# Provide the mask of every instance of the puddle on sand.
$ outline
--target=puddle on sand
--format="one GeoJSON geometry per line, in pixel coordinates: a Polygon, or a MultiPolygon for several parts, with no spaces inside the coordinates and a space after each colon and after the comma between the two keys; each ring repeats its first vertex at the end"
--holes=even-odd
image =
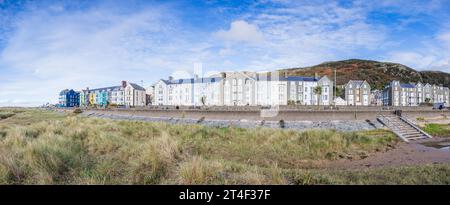
{"type": "Polygon", "coordinates": [[[437,149],[446,150],[450,150],[450,140],[446,140],[446,141],[427,142],[421,143],[423,145],[428,147],[432,147],[437,149]]]}

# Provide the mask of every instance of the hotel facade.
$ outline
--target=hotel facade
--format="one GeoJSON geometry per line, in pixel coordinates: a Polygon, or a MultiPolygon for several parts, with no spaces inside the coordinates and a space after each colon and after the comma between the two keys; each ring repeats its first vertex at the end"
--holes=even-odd
{"type": "Polygon", "coordinates": [[[319,77],[289,76],[280,72],[222,72],[218,74],[202,78],[198,77],[182,79],[174,79],[170,77],[166,79],[161,79],[146,89],[136,84],[124,81],[118,86],[92,89],[88,88],[79,92],[67,89],[60,92],[58,105],[64,107],[105,107],[110,106],[141,107],[149,105],[196,106],[267,106],[290,105],[320,105],[327,106],[331,105],[344,106],[417,106],[425,104],[442,103],[446,106],[450,106],[450,91],[448,87],[420,83],[402,83],[397,80],[393,80],[382,90],[371,90],[370,84],[364,80],[351,80],[343,86],[344,92],[335,99],[334,94],[334,83],[326,76],[319,77]]]}
{"type": "Polygon", "coordinates": [[[125,106],[129,107],[146,106],[146,94],[145,89],[135,83],[131,83],[123,80],[119,86],[115,86],[100,88],[91,89],[87,88],[80,92],[79,105],[81,107],[95,106],[104,107],[110,105],[125,106]]]}
{"type": "Polygon", "coordinates": [[[224,106],[243,106],[247,105],[252,106],[258,105],[265,106],[271,106],[292,104],[305,105],[331,105],[333,98],[333,83],[326,75],[320,78],[316,77],[308,77],[279,75],[278,72],[263,73],[249,72],[224,72],[219,74],[204,78],[197,77],[186,79],[174,79],[170,76],[168,80],[162,79],[155,83],[154,88],[154,104],[159,105],[170,105],[193,106],[209,105],[224,106]]]}
{"type": "Polygon", "coordinates": [[[368,82],[364,80],[351,80],[344,86],[345,92],[345,97],[347,104],[347,105],[352,106],[352,105],[357,106],[368,106],[371,104],[370,100],[371,92],[371,88],[368,82]]]}
{"type": "Polygon", "coordinates": [[[399,81],[395,80],[392,81],[384,88],[382,96],[384,106],[416,106],[420,105],[424,103],[443,103],[448,107],[450,103],[450,97],[449,88],[442,86],[418,83],[402,83],[399,81]]]}

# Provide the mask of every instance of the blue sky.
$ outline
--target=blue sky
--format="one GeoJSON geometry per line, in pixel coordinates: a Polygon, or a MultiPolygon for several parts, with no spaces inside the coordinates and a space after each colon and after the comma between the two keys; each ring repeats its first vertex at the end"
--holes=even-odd
{"type": "Polygon", "coordinates": [[[258,71],[312,65],[327,61],[358,58],[402,63],[419,70],[438,70],[450,72],[450,6],[449,0],[367,1],[325,1],[277,0],[229,1],[209,0],[202,1],[188,0],[160,1],[114,0],[95,1],[91,0],[44,1],[0,0],[0,106],[33,106],[48,102],[55,103],[59,91],[66,88],[80,89],[116,85],[123,79],[148,86],[160,78],[175,77],[189,77],[194,72],[205,75],[219,71],[246,70],[258,71]]]}

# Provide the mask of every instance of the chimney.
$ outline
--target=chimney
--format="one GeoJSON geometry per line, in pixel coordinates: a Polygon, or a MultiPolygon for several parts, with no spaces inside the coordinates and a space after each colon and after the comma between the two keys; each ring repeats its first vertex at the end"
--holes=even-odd
{"type": "Polygon", "coordinates": [[[194,76],[195,81],[196,80],[200,77],[196,74],[194,76]]]}
{"type": "Polygon", "coordinates": [[[86,90],[89,91],[89,87],[87,87],[86,90]]]}
{"type": "Polygon", "coordinates": [[[168,78],[171,82],[173,80],[173,76],[169,76],[168,78]]]}
{"type": "Polygon", "coordinates": [[[121,83],[122,83],[122,87],[124,87],[125,88],[127,84],[127,82],[123,80],[121,83]]]}
{"type": "Polygon", "coordinates": [[[319,76],[317,72],[316,71],[314,75],[315,79],[319,79],[319,76]]]}
{"type": "Polygon", "coordinates": [[[221,72],[221,76],[222,78],[226,78],[226,73],[225,72],[221,72]]]}
{"type": "Polygon", "coordinates": [[[287,78],[288,76],[288,72],[286,71],[284,71],[284,78],[287,78]]]}

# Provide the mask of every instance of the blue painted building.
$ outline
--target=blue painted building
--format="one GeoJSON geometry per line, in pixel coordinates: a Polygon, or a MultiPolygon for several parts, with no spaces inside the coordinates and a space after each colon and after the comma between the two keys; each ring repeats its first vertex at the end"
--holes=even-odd
{"type": "Polygon", "coordinates": [[[61,107],[79,107],[79,96],[80,96],[79,92],[77,92],[71,89],[64,89],[66,90],[62,90],[59,95],[59,102],[58,106],[61,107]]]}
{"type": "Polygon", "coordinates": [[[117,87],[118,86],[112,86],[114,87],[99,88],[91,90],[90,91],[90,95],[92,95],[93,103],[92,105],[101,106],[101,107],[105,107],[111,103],[111,94],[113,89],[117,87]]]}

